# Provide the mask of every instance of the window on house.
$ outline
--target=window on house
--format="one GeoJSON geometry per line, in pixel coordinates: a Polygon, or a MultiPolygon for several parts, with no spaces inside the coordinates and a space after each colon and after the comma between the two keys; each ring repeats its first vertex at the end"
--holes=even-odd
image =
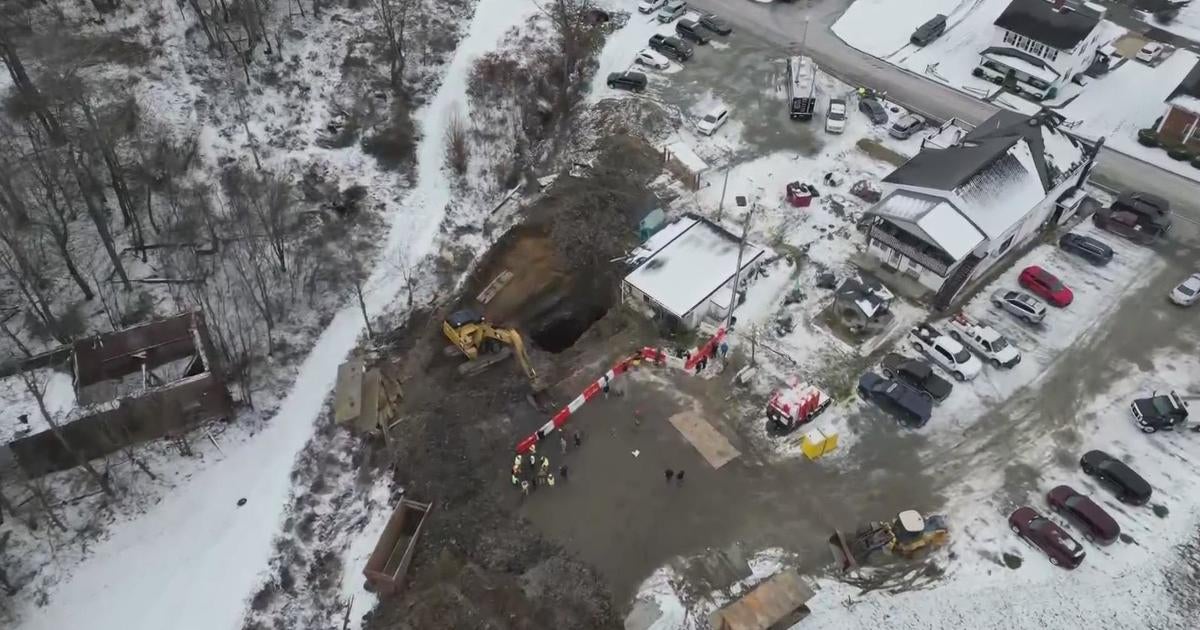
{"type": "Polygon", "coordinates": [[[1055,49],[1047,47],[1045,56],[1047,60],[1053,61],[1057,59],[1058,51],[1055,49]]]}
{"type": "Polygon", "coordinates": [[[1037,56],[1042,56],[1045,50],[1045,46],[1039,43],[1031,43],[1031,53],[1037,56]]]}
{"type": "Polygon", "coordinates": [[[1014,44],[1018,37],[1016,34],[1010,31],[1006,31],[1003,39],[1004,43],[1009,44],[1014,44]]]}
{"type": "Polygon", "coordinates": [[[997,250],[995,255],[998,256],[1002,255],[1011,245],[1015,235],[1010,235],[1002,244],[1000,248],[997,250]]]}

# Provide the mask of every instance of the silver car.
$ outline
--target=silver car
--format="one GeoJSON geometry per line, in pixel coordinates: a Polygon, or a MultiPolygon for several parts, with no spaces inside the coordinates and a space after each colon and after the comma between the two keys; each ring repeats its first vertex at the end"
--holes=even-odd
{"type": "Polygon", "coordinates": [[[1173,303],[1182,306],[1189,306],[1200,300],[1200,273],[1191,275],[1173,289],[1170,294],[1170,298],[1173,303]]]}
{"type": "Polygon", "coordinates": [[[889,135],[898,139],[907,139],[919,131],[924,127],[925,123],[924,119],[916,115],[910,114],[906,114],[896,121],[889,130],[889,135]]]}
{"type": "Polygon", "coordinates": [[[991,300],[994,305],[1031,324],[1041,323],[1046,314],[1046,307],[1041,301],[1029,294],[1022,291],[1012,290],[997,290],[991,296],[991,300]]]}

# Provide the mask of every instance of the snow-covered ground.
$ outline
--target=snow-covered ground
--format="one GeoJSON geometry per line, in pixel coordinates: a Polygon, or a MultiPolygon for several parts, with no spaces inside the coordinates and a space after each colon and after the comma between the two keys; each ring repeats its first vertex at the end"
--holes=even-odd
{"type": "Polygon", "coordinates": [[[909,38],[917,28],[938,14],[947,15],[949,28],[953,27],[958,20],[974,4],[974,0],[926,0],[918,4],[910,2],[897,2],[893,0],[858,0],[846,10],[843,16],[833,28],[834,33],[857,48],[877,57],[886,58],[909,45],[909,38]]]}
{"type": "MultiPolygon", "coordinates": [[[[110,537],[93,547],[91,557],[70,569],[67,578],[49,593],[50,604],[44,608],[27,610],[24,628],[193,628],[209,630],[240,627],[248,599],[272,553],[271,542],[281,523],[291,486],[289,475],[298,452],[309,438],[334,381],[338,362],[355,346],[363,326],[357,306],[348,306],[335,316],[302,365],[291,390],[266,428],[249,439],[225,446],[223,454],[192,473],[191,478],[134,521],[113,528],[110,537]]],[[[539,10],[531,0],[481,0],[466,38],[460,43],[437,94],[417,118],[424,135],[418,148],[417,185],[402,202],[389,206],[387,240],[365,289],[367,308],[372,315],[384,312],[404,289],[403,278],[394,271],[394,261],[403,255],[412,266],[435,250],[437,231],[451,197],[448,178],[442,174],[445,157],[444,129],[454,105],[466,103],[466,82],[474,58],[493,48],[504,32],[539,10]]]]}
{"type": "Polygon", "coordinates": [[[1178,35],[1196,42],[1200,42],[1200,4],[1192,2],[1180,10],[1176,18],[1168,23],[1160,22],[1157,18],[1152,16],[1144,21],[1149,25],[1178,35]]]}
{"type": "MultiPolygon", "coordinates": [[[[857,0],[832,28],[847,44],[906,70],[980,98],[996,92],[997,85],[971,75],[979,60],[978,52],[991,44],[995,31],[994,21],[1009,4],[1009,0],[963,0],[957,3],[941,0],[953,5],[946,34],[927,46],[919,47],[905,43],[912,29],[901,32],[890,21],[877,19],[880,14],[912,12],[912,3],[902,0],[857,0]],[[902,36],[899,47],[890,47],[902,36]]],[[[1089,139],[1104,137],[1109,148],[1138,158],[1191,179],[1200,179],[1200,171],[1183,162],[1172,160],[1162,150],[1143,147],[1136,142],[1137,129],[1149,127],[1167,110],[1163,101],[1197,62],[1195,53],[1180,49],[1155,67],[1129,59],[1105,76],[1090,80],[1085,88],[1070,83],[1048,105],[1059,107],[1073,132],[1089,139]]],[[[1038,104],[1008,93],[994,100],[997,105],[1030,114],[1040,109],[1038,104]]],[[[1125,34],[1125,29],[1109,21],[1102,21],[1101,41],[1113,41],[1125,34]]],[[[1200,17],[1200,7],[1184,9],[1200,17]]]]}
{"type": "MultiPolygon", "coordinates": [[[[0,418],[0,444],[6,444],[16,438],[41,432],[49,428],[25,379],[20,374],[0,380],[0,408],[3,414],[0,418]],[[27,419],[25,424],[19,420],[23,415],[27,419]]],[[[64,372],[46,368],[27,372],[25,376],[33,386],[43,393],[43,401],[48,411],[59,423],[75,406],[75,395],[72,376],[64,372]]]]}

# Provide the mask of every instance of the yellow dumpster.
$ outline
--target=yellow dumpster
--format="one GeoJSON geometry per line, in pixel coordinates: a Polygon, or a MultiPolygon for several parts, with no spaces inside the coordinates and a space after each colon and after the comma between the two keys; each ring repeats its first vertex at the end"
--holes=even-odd
{"type": "Polygon", "coordinates": [[[801,449],[805,456],[811,460],[815,460],[827,453],[831,452],[836,448],[838,441],[838,437],[836,433],[826,433],[818,429],[813,429],[806,433],[803,437],[801,445],[801,449]]]}

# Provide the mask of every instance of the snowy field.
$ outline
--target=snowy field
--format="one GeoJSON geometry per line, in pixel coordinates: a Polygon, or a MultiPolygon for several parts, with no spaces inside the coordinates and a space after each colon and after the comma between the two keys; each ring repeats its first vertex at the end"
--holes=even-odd
{"type": "MultiPolygon", "coordinates": [[[[101,628],[163,628],[216,630],[241,627],[248,601],[272,553],[272,539],[279,530],[291,488],[290,476],[297,454],[308,440],[333,384],[338,363],[354,347],[362,331],[362,317],[356,305],[340,311],[314,345],[286,397],[264,430],[242,441],[226,444],[221,454],[203,462],[177,488],[135,520],[113,528],[109,537],[91,548],[89,558],[65,571],[66,579],[48,593],[50,605],[28,612],[23,629],[101,628]]],[[[417,185],[391,213],[386,243],[377,260],[391,262],[403,255],[413,265],[436,249],[438,228],[451,198],[448,179],[442,173],[445,162],[444,131],[452,105],[466,103],[466,80],[474,58],[495,47],[501,35],[539,10],[532,1],[481,0],[467,35],[457,49],[439,91],[416,118],[423,133],[418,149],[417,185]]],[[[365,285],[366,310],[375,315],[383,313],[404,290],[403,280],[391,265],[380,262],[365,285]]],[[[356,623],[373,598],[358,597],[352,618],[356,623]]],[[[347,573],[356,573],[359,559],[348,557],[347,573]]],[[[362,545],[354,545],[351,552],[362,556],[362,545]]],[[[347,578],[347,586],[360,580],[347,578]]]]}
{"type": "MultiPolygon", "coordinates": [[[[997,85],[971,75],[979,60],[978,52],[991,44],[995,29],[994,21],[1009,4],[1008,0],[963,0],[954,4],[946,33],[926,47],[918,47],[907,43],[908,29],[902,33],[889,22],[876,17],[881,13],[912,12],[912,4],[906,0],[857,0],[833,27],[834,32],[851,46],[913,73],[980,98],[996,92],[997,85]],[[898,39],[899,47],[890,47],[898,39]]],[[[1161,150],[1144,148],[1136,142],[1137,129],[1149,127],[1165,112],[1164,100],[1198,60],[1195,53],[1180,49],[1155,67],[1127,59],[1107,75],[1090,81],[1085,88],[1069,83],[1058,96],[1047,104],[1058,107],[1067,118],[1072,132],[1090,139],[1105,137],[1109,148],[1138,158],[1191,179],[1200,179],[1200,171],[1183,162],[1172,160],[1161,150]]],[[[1038,111],[1038,104],[1007,93],[994,101],[999,105],[1028,114],[1038,111]]],[[[1125,34],[1125,29],[1104,20],[1101,40],[1113,41],[1125,34]]],[[[1183,10],[1200,16],[1200,7],[1193,6],[1183,10]]]]}
{"type": "Polygon", "coordinates": [[[1163,23],[1153,16],[1145,20],[1146,24],[1167,31],[1196,42],[1200,42],[1200,4],[1193,1],[1181,9],[1175,19],[1168,23],[1163,23]]]}

